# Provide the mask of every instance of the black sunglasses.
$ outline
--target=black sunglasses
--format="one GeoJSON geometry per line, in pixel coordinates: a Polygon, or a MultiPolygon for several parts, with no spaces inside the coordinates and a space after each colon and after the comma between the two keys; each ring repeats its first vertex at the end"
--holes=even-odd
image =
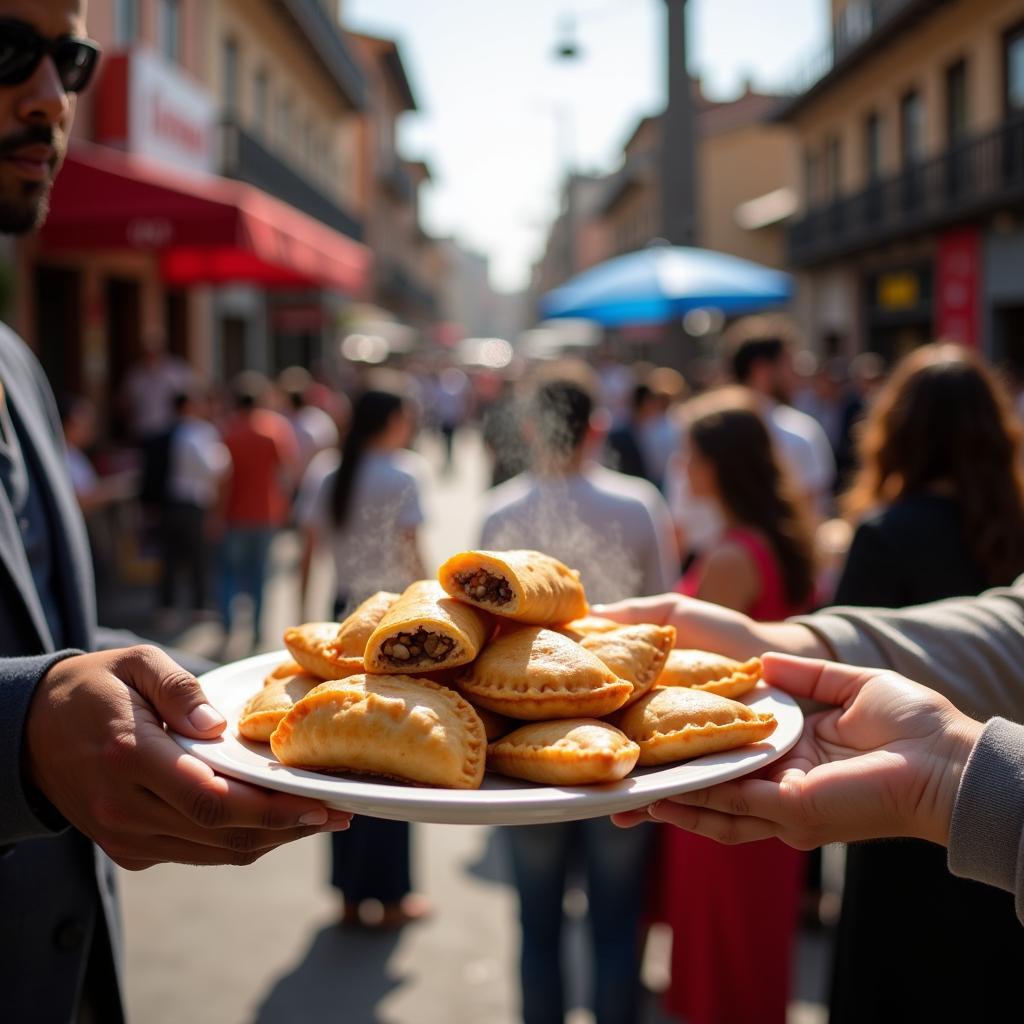
{"type": "Polygon", "coordinates": [[[29,24],[16,19],[0,19],[0,86],[10,86],[22,84],[32,76],[45,57],[52,57],[65,93],[77,93],[88,85],[98,64],[101,50],[93,41],[66,36],[54,40],[45,37],[29,24]]]}

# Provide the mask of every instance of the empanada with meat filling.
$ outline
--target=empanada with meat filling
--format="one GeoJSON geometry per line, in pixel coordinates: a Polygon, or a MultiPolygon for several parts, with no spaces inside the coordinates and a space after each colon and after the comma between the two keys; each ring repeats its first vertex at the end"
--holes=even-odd
{"type": "Polygon", "coordinates": [[[563,623],[587,615],[589,608],[579,573],[546,554],[528,550],[498,551],[465,551],[450,558],[439,568],[438,579],[445,590],[457,599],[522,623],[546,626],[563,623]]]}
{"type": "Polygon", "coordinates": [[[385,614],[367,642],[364,658],[367,671],[377,673],[428,673],[463,665],[474,660],[493,630],[493,620],[486,613],[450,598],[436,580],[423,580],[412,584],[385,614]]]}

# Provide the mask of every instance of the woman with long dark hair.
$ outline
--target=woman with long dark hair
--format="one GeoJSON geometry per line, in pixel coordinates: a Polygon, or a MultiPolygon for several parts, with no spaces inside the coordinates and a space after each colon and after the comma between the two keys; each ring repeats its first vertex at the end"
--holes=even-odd
{"type": "MultiPolygon", "coordinates": [[[[355,400],[351,421],[340,455],[316,457],[307,471],[297,515],[305,535],[302,581],[304,599],[312,557],[317,548],[330,547],[336,578],[335,616],[340,617],[378,590],[399,592],[426,574],[419,551],[418,531],[423,519],[420,495],[427,470],[424,460],[406,448],[414,433],[415,415],[411,401],[400,389],[367,390],[355,400]]],[[[347,832],[332,834],[332,883],[344,896],[343,922],[395,927],[424,915],[427,902],[411,891],[408,823],[361,817],[347,832]]]]}
{"type": "MultiPolygon", "coordinates": [[[[861,467],[841,505],[857,528],[836,594],[835,604],[896,608],[978,593],[990,587],[1008,585],[1024,571],[1024,477],[1021,470],[1021,428],[1012,413],[1008,395],[978,357],[960,346],[939,342],[916,350],[898,366],[869,411],[858,442],[861,467]]],[[[844,896],[836,946],[830,1014],[831,1022],[994,1019],[1018,989],[1018,972],[1024,961],[1024,939],[1010,895],[949,874],[944,850],[925,841],[903,840],[851,845],[847,850],[844,896]]]]}
{"type": "MultiPolygon", "coordinates": [[[[805,855],[773,839],[742,846],[726,847],[671,827],[663,832],[663,888],[666,919],[673,929],[672,980],[665,1000],[669,1009],[693,1024],[730,1024],[737,1021],[784,1024],[805,855]]],[[[743,388],[727,388],[696,398],[684,407],[687,422],[686,467],[693,495],[711,501],[725,527],[721,535],[695,561],[677,587],[681,592],[741,611],[757,619],[777,620],[810,608],[815,587],[812,532],[779,461],[753,395],[743,388]]]]}

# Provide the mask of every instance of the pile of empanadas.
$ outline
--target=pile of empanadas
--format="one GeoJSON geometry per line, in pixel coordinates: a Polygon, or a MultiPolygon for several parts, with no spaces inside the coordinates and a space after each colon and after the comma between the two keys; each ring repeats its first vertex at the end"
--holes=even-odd
{"type": "Polygon", "coordinates": [[[762,673],[759,659],[741,663],[706,652],[674,649],[675,628],[648,624],[623,625],[591,615],[579,574],[547,555],[532,551],[467,551],[448,559],[435,579],[415,582],[402,594],[377,592],[341,623],[310,623],[286,630],[284,641],[294,661],[277,667],[247,704],[237,726],[244,739],[268,743],[281,763],[318,771],[363,773],[415,784],[464,789],[479,788],[486,768],[507,776],[553,785],[599,784],[621,780],[637,766],[662,765],[767,739],[776,727],[774,715],[757,713],[735,699],[753,688],[762,673]]]}

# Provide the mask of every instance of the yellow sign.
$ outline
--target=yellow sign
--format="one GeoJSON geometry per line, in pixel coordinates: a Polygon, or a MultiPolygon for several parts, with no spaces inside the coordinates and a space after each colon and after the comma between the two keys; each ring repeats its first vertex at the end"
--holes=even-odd
{"type": "Polygon", "coordinates": [[[891,272],[879,276],[877,283],[877,303],[879,307],[889,310],[903,310],[916,307],[920,297],[920,290],[918,276],[912,272],[891,272]]]}

